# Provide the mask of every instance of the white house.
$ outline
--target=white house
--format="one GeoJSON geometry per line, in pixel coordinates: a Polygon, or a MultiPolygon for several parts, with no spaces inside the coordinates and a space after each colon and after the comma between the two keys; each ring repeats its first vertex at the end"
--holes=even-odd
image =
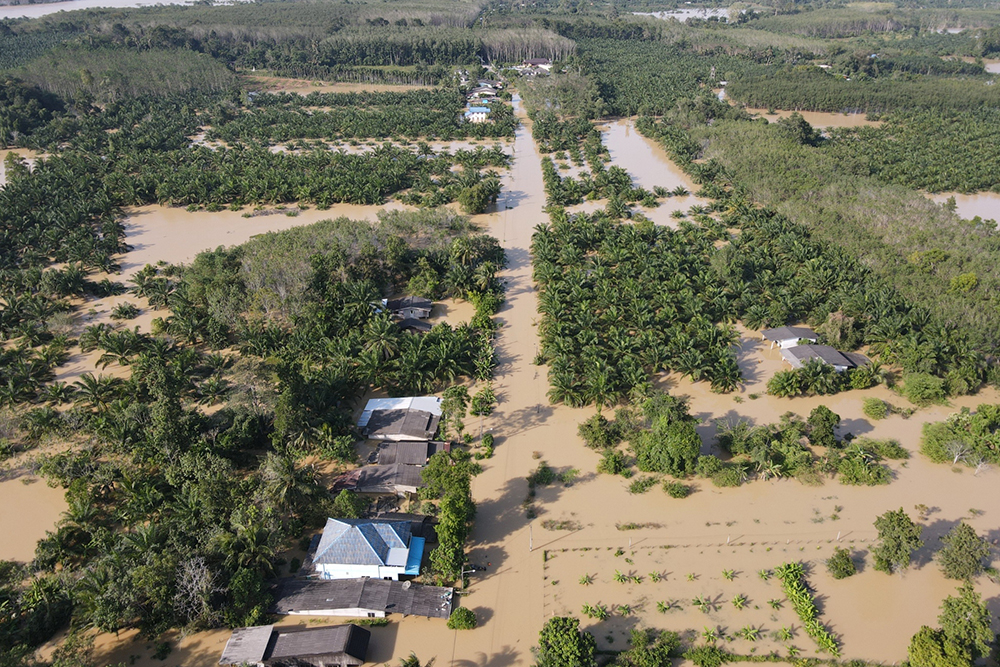
{"type": "Polygon", "coordinates": [[[473,123],[482,123],[488,121],[491,110],[487,107],[473,106],[467,109],[464,115],[466,121],[473,123]]]}
{"type": "Polygon", "coordinates": [[[363,520],[357,519],[337,519],[329,518],[313,558],[315,572],[323,579],[342,579],[367,578],[398,580],[401,575],[419,575],[426,539],[412,536],[410,521],[363,520]]]}
{"type": "Polygon", "coordinates": [[[801,340],[806,340],[811,343],[815,343],[819,340],[817,334],[809,328],[805,327],[792,327],[785,326],[777,328],[763,330],[761,333],[763,339],[771,342],[772,349],[775,345],[782,349],[797,346],[801,340]]]}

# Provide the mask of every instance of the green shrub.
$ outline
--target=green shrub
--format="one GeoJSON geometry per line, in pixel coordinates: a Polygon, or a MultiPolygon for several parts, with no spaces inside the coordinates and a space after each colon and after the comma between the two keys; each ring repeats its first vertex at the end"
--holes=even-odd
{"type": "Polygon", "coordinates": [[[724,469],[725,465],[719,458],[713,455],[705,455],[698,458],[695,469],[696,474],[701,477],[707,478],[711,478],[724,469]]]}
{"type": "Polygon", "coordinates": [[[614,446],[620,441],[617,431],[616,425],[600,414],[596,414],[578,426],[578,433],[585,442],[588,447],[596,449],[601,449],[614,446]]]}
{"type": "Polygon", "coordinates": [[[745,480],[745,476],[740,466],[734,465],[728,465],[711,477],[713,484],[719,487],[736,487],[741,485],[745,480]]]}
{"type": "Polygon", "coordinates": [[[851,557],[851,553],[848,549],[839,547],[834,550],[834,554],[826,561],[827,570],[834,578],[838,580],[846,578],[856,574],[857,570],[855,563],[851,557]]]}
{"type": "Polygon", "coordinates": [[[452,630],[467,629],[474,629],[477,625],[477,619],[475,613],[470,609],[463,607],[458,607],[452,612],[447,622],[447,627],[452,630]]]}
{"type": "Polygon", "coordinates": [[[554,482],[558,478],[555,472],[545,461],[541,461],[536,469],[532,474],[528,476],[528,480],[529,486],[545,486],[554,482]]]}
{"type": "Polygon", "coordinates": [[[664,490],[671,498],[684,498],[688,496],[691,491],[690,487],[678,481],[668,480],[663,485],[664,490]]]}
{"type": "Polygon", "coordinates": [[[719,667],[726,663],[731,662],[732,657],[729,653],[718,647],[713,645],[704,645],[686,651],[683,655],[684,659],[691,661],[698,667],[719,667]]]}
{"type": "Polygon", "coordinates": [[[889,413],[889,405],[884,401],[877,398],[865,398],[863,402],[863,413],[871,419],[876,420],[885,419],[889,413]]]}
{"type": "Polygon", "coordinates": [[[901,446],[898,441],[890,439],[880,440],[865,438],[861,438],[853,442],[865,449],[874,452],[879,458],[894,460],[908,459],[910,456],[910,451],[901,446]]]}
{"type": "Polygon", "coordinates": [[[601,460],[597,466],[597,471],[600,473],[615,475],[624,474],[628,469],[628,463],[626,457],[621,451],[615,450],[608,450],[604,452],[601,460]]]}
{"type": "Polygon", "coordinates": [[[646,492],[657,483],[657,478],[650,476],[646,476],[634,480],[629,486],[627,491],[631,494],[641,494],[646,492]]]}
{"type": "Polygon", "coordinates": [[[942,402],[945,398],[945,385],[944,380],[927,373],[908,373],[903,376],[903,387],[902,392],[905,397],[916,405],[923,406],[935,403],[942,402]]]}
{"type": "Polygon", "coordinates": [[[494,437],[492,433],[487,433],[482,436],[481,443],[482,446],[492,448],[494,443],[494,437]]]}

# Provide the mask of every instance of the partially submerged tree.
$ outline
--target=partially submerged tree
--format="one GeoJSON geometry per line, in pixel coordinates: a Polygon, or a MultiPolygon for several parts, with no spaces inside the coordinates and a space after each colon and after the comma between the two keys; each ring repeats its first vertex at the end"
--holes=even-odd
{"type": "Polygon", "coordinates": [[[924,625],[912,639],[908,651],[910,667],[968,667],[978,658],[989,653],[989,645],[994,639],[991,627],[990,613],[970,583],[966,582],[960,589],[957,597],[948,596],[942,603],[942,612],[938,619],[942,626],[939,630],[924,625]]]}
{"type": "Polygon", "coordinates": [[[945,576],[952,579],[970,579],[982,573],[984,569],[984,561],[990,556],[990,548],[988,542],[977,534],[973,528],[964,522],[960,522],[940,539],[944,545],[938,552],[936,556],[939,564],[945,576]]]}
{"type": "Polygon", "coordinates": [[[889,511],[878,517],[874,524],[878,531],[879,544],[871,549],[875,562],[875,569],[891,574],[904,569],[909,565],[913,552],[922,545],[920,538],[922,527],[915,524],[901,507],[898,511],[889,511]]]}
{"type": "Polygon", "coordinates": [[[590,633],[579,630],[579,620],[571,617],[553,617],[546,622],[539,634],[539,644],[535,651],[536,657],[536,667],[592,667],[596,665],[595,657],[596,641],[590,633]]]}

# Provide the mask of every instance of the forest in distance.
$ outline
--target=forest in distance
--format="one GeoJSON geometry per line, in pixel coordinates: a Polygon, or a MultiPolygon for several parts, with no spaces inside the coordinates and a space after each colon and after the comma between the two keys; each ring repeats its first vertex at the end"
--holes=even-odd
{"type": "MultiPolygon", "coordinates": [[[[853,3],[840,0],[743,2],[684,21],[648,15],[688,8],[683,2],[647,0],[262,1],[95,9],[0,21],[0,147],[6,152],[0,196],[0,486],[33,474],[60,490],[66,507],[26,561],[0,561],[0,667],[97,667],[102,644],[132,632],[151,656],[217,631],[273,623],[274,582],[297,575],[310,540],[330,517],[371,518],[386,507],[362,494],[330,492],[333,476],[366,465],[370,451],[352,417],[368,396],[442,396],[441,438],[450,446],[422,467],[421,489],[390,509],[430,516],[437,529],[418,582],[460,589],[454,646],[499,627],[475,573],[539,513],[534,542],[589,529],[552,510],[578,490],[621,482],[622,503],[710,503],[706,498],[793,479],[805,488],[835,480],[845,494],[910,488],[912,473],[965,475],[971,489],[1000,465],[1000,408],[989,399],[1000,386],[1000,230],[989,216],[964,219],[928,194],[997,195],[1000,186],[1000,3],[959,1],[853,3]],[[139,210],[186,214],[208,226],[273,214],[278,230],[124,274],[139,210]],[[823,344],[870,361],[842,373],[817,360],[758,379],[743,343],[763,328],[810,325],[823,344]],[[622,119],[681,170],[687,186],[643,186],[607,144],[607,124],[622,119]],[[376,304],[399,293],[430,299],[467,314],[409,334],[376,304]],[[518,422],[483,432],[483,420],[521,397],[504,384],[521,375],[535,378],[518,422]],[[514,177],[534,155],[523,140],[540,152],[537,203],[514,177]],[[866,125],[826,128],[806,122],[809,112],[865,117],[866,125]],[[894,418],[916,435],[910,441],[869,431],[894,418]],[[469,123],[464,110],[489,105],[489,121],[469,123]],[[532,457],[526,479],[510,450],[532,457]],[[555,452],[587,470],[546,463],[555,452]],[[490,493],[520,496],[506,511],[490,493]],[[660,206],[670,206],[668,224],[650,220],[660,206]],[[116,303],[106,318],[91,310],[97,303],[116,303]],[[61,379],[82,358],[87,370],[61,379]],[[846,400],[864,406],[847,417],[846,400]]],[[[838,667],[882,664],[852,652],[816,580],[895,575],[912,565],[943,570],[950,591],[937,614],[906,633],[907,667],[959,667],[996,656],[995,584],[990,507],[933,533],[896,505],[862,523],[877,536],[870,547],[818,556],[793,552],[757,574],[785,597],[759,606],[795,621],[794,629],[735,624],[711,599],[612,605],[598,596],[529,630],[519,661],[545,667],[712,666],[743,661],[838,667]],[[683,604],[705,613],[706,627],[674,632],[683,604]]],[[[536,549],[551,609],[595,583],[551,576],[573,554],[536,549]]],[[[659,579],[607,547],[620,589],[659,579]]],[[[400,637],[389,664],[424,665],[444,659],[402,649],[408,622],[391,616],[400,637]]],[[[615,515],[607,545],[660,527],[615,515]]],[[[742,593],[722,604],[733,615],[752,605],[742,593]]],[[[503,579],[527,590],[539,580],[503,579]]]]}

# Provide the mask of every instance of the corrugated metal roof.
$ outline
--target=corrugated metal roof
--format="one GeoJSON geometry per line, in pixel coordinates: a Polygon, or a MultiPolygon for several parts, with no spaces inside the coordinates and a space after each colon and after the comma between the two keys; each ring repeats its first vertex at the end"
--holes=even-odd
{"type": "Polygon", "coordinates": [[[851,368],[855,367],[856,363],[832,347],[821,345],[800,345],[781,350],[782,355],[794,368],[800,368],[808,361],[812,359],[818,359],[830,365],[851,368]]]}
{"type": "Polygon", "coordinates": [[[223,651],[219,664],[226,665],[258,664],[263,661],[272,635],[273,625],[235,628],[223,651]]]}
{"type": "Polygon", "coordinates": [[[441,399],[434,396],[426,396],[422,397],[382,398],[373,398],[368,401],[358,423],[358,427],[364,429],[371,417],[371,412],[378,410],[418,410],[431,413],[437,416],[441,416],[441,399]]]}
{"type": "Polygon", "coordinates": [[[779,328],[768,329],[761,331],[762,337],[770,341],[779,342],[777,341],[804,339],[817,340],[817,334],[809,328],[805,327],[792,327],[784,326],[779,328]]]}
{"type": "Polygon", "coordinates": [[[328,518],[313,563],[320,564],[385,565],[391,548],[408,548],[411,537],[409,521],[380,521],[328,518]]]}
{"type": "Polygon", "coordinates": [[[370,635],[370,631],[351,624],[318,628],[296,629],[280,629],[276,631],[266,658],[268,661],[334,654],[341,654],[354,660],[341,660],[342,664],[362,664],[366,661],[370,635]]]}
{"type": "Polygon", "coordinates": [[[453,588],[424,586],[410,582],[365,579],[316,580],[288,579],[279,582],[274,593],[275,603],[271,611],[280,614],[317,612],[329,610],[359,609],[363,612],[393,613],[424,616],[432,618],[448,618],[455,602],[453,588]]]}

